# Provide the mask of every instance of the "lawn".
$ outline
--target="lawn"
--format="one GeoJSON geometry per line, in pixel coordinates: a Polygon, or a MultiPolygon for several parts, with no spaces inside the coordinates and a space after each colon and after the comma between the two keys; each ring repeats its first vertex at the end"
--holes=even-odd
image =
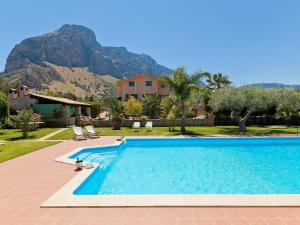
{"type": "Polygon", "coordinates": [[[2,145],[0,145],[0,163],[17,157],[27,154],[31,152],[36,151],[43,148],[59,143],[60,142],[50,141],[15,141],[13,142],[9,142],[2,145]]]}
{"type": "MultiPolygon", "coordinates": [[[[22,132],[18,129],[0,129],[0,141],[14,141],[22,139],[22,132]]],[[[30,132],[29,133],[28,139],[38,139],[46,135],[59,129],[60,128],[41,128],[37,130],[30,132]]]]}
{"type": "MultiPolygon", "coordinates": [[[[187,127],[187,131],[183,134],[188,135],[200,135],[204,136],[225,135],[297,135],[297,127],[291,127],[281,126],[277,128],[266,127],[260,126],[249,126],[246,133],[240,133],[237,126],[200,126],[196,127],[187,127]]],[[[175,132],[169,132],[168,127],[154,127],[152,131],[148,131],[143,127],[140,132],[131,128],[124,127],[120,130],[112,130],[112,128],[95,128],[99,133],[104,136],[169,136],[180,135],[182,134],[179,130],[177,127],[175,132]]],[[[56,135],[49,138],[49,139],[54,140],[67,140],[72,138],[73,134],[72,129],[67,130],[62,132],[56,135]]]]}

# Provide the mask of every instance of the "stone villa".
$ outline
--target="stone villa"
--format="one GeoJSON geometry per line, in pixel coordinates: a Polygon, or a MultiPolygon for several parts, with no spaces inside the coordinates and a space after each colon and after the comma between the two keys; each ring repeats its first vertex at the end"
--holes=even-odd
{"type": "Polygon", "coordinates": [[[79,125],[82,118],[90,118],[90,104],[83,103],[65,98],[42,95],[30,89],[26,86],[21,86],[19,90],[15,89],[9,89],[9,96],[10,106],[13,111],[18,111],[23,109],[30,108],[35,112],[42,115],[43,122],[45,122],[47,126],[58,126],[79,125]]]}

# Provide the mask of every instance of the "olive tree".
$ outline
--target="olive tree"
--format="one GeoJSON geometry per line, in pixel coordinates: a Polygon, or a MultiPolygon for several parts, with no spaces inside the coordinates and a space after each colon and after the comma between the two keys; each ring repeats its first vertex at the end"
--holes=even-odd
{"type": "Polygon", "coordinates": [[[240,132],[246,132],[246,122],[248,119],[254,112],[267,110],[275,105],[274,90],[270,89],[266,89],[255,87],[248,87],[238,88],[230,87],[226,87],[221,89],[216,90],[212,95],[209,101],[209,105],[213,110],[215,112],[229,110],[227,111],[231,111],[231,117],[238,121],[239,129],[240,132]]]}
{"type": "Polygon", "coordinates": [[[276,111],[277,111],[276,115],[277,117],[285,119],[288,126],[289,126],[291,118],[299,116],[300,106],[300,92],[293,89],[282,89],[278,91],[276,99],[277,104],[276,105],[276,111]]]}
{"type": "Polygon", "coordinates": [[[23,138],[27,138],[30,131],[35,130],[38,126],[38,122],[40,122],[40,117],[38,114],[32,113],[34,112],[30,109],[24,109],[20,111],[19,111],[17,115],[16,116],[12,116],[11,118],[14,122],[17,128],[21,129],[23,138]]]}

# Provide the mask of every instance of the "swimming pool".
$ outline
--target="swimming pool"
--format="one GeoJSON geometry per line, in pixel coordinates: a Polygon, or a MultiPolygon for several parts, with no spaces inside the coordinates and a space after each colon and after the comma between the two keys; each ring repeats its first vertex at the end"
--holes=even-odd
{"type": "Polygon", "coordinates": [[[74,191],[75,195],[152,195],[168,194],[172,195],[211,194],[300,194],[300,138],[292,138],[175,138],[153,139],[130,139],[118,146],[91,148],[86,148],[68,158],[74,159],[78,157],[85,161],[99,163],[99,167],[74,191]]]}

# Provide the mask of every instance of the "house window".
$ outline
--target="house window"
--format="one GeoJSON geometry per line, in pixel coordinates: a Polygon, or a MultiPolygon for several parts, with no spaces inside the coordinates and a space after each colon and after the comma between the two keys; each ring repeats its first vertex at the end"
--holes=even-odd
{"type": "Polygon", "coordinates": [[[146,86],[148,87],[152,86],[152,81],[146,81],[146,86]]]}
{"type": "Polygon", "coordinates": [[[135,87],[135,82],[133,81],[129,81],[128,86],[131,87],[135,87]]]}

